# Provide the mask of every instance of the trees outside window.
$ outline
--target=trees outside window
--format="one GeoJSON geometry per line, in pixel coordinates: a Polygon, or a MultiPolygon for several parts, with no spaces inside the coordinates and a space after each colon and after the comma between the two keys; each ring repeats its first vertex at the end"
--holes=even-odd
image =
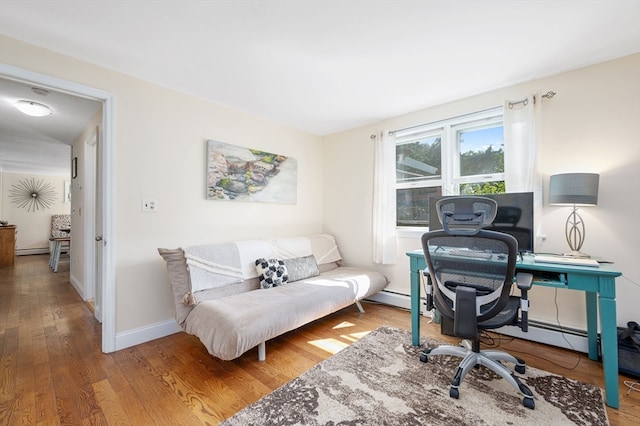
{"type": "Polygon", "coordinates": [[[433,196],[466,194],[473,195],[505,192],[504,171],[504,146],[502,107],[396,132],[396,173],[397,227],[429,227],[429,208],[430,200],[433,196]]]}

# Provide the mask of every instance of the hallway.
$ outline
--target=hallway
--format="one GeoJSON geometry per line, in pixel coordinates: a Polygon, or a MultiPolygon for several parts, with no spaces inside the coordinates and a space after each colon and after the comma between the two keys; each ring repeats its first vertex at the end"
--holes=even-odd
{"type": "MultiPolygon", "coordinates": [[[[0,424],[16,424],[15,420],[28,424],[57,422],[58,410],[65,414],[59,420],[68,419],[69,423],[82,423],[77,411],[78,390],[87,404],[83,404],[89,410],[92,391],[90,386],[99,370],[95,354],[101,352],[101,327],[69,281],[69,262],[61,263],[57,273],[53,273],[48,265],[49,255],[17,256],[15,268],[2,268],[0,282],[0,346],[2,379],[0,383],[0,424]]],[[[87,411],[81,417],[91,417],[87,411]]]]}

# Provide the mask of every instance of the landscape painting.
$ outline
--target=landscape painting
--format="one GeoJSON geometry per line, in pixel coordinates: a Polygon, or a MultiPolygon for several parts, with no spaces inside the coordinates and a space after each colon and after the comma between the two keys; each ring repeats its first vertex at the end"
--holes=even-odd
{"type": "Polygon", "coordinates": [[[207,200],[219,200],[265,202],[291,204],[295,204],[297,200],[297,160],[287,156],[229,144],[217,141],[209,140],[207,144],[206,196],[207,200]]]}

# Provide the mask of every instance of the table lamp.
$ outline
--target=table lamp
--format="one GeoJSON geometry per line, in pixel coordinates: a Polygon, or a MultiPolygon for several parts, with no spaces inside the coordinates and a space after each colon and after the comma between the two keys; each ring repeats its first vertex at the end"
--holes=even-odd
{"type": "Polygon", "coordinates": [[[554,175],[550,176],[549,199],[549,205],[572,205],[572,211],[567,219],[565,226],[565,234],[567,242],[571,250],[569,253],[563,253],[567,256],[578,257],[591,257],[580,251],[585,239],[585,226],[582,218],[577,211],[579,206],[597,206],[599,179],[599,174],[591,173],[567,173],[554,175]]]}

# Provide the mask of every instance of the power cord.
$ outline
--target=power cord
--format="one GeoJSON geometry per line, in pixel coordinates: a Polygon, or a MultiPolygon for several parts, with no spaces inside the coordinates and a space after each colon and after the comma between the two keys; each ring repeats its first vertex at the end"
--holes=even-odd
{"type": "MultiPolygon", "coordinates": [[[[556,366],[564,369],[570,371],[575,370],[580,364],[582,359],[582,355],[578,354],[577,360],[573,366],[569,367],[559,364],[547,358],[533,354],[529,352],[515,350],[510,348],[509,351],[512,352],[516,352],[524,354],[535,357],[542,360],[546,361],[556,366]]],[[[563,327],[560,323],[559,316],[559,308],[557,298],[558,292],[556,287],[554,295],[554,302],[556,309],[556,320],[557,324],[562,331],[563,327]]],[[[572,351],[576,352],[576,350],[569,340],[566,338],[565,333],[561,331],[561,335],[572,351]]]]}
{"type": "Polygon", "coordinates": [[[506,337],[496,332],[494,337],[490,332],[486,330],[482,330],[480,337],[480,341],[484,347],[491,348],[499,348],[502,342],[510,343],[510,342],[514,341],[514,337],[506,337]]]}
{"type": "Polygon", "coordinates": [[[632,280],[628,277],[626,275],[622,274],[621,276],[630,283],[638,287],[640,287],[640,284],[632,280]]]}
{"type": "MultiPolygon", "coordinates": [[[[554,296],[554,302],[556,309],[556,321],[558,326],[562,330],[563,328],[560,322],[559,317],[559,308],[557,300],[558,293],[558,289],[556,288],[555,287],[554,296]]],[[[566,338],[565,333],[561,330],[561,334],[566,343],[568,344],[572,351],[576,351],[570,341],[566,338]]],[[[574,366],[570,368],[566,368],[569,370],[573,370],[578,367],[581,361],[582,357],[582,356],[578,355],[578,359],[574,366]]]]}
{"type": "Polygon", "coordinates": [[[623,383],[630,389],[627,391],[627,395],[628,395],[633,391],[635,391],[640,392],[640,382],[636,382],[626,381],[626,379],[623,383]]]}
{"type": "MultiPolygon", "coordinates": [[[[515,340],[513,337],[506,338],[498,333],[493,333],[497,336],[492,336],[489,332],[483,331],[481,335],[481,342],[485,347],[496,348],[500,347],[502,342],[509,343],[515,340]]],[[[573,366],[569,367],[560,364],[542,356],[537,355],[531,352],[522,350],[514,349],[510,347],[507,352],[514,352],[537,358],[543,360],[560,368],[570,371],[576,369],[582,359],[582,355],[578,354],[578,360],[573,366]]]]}

